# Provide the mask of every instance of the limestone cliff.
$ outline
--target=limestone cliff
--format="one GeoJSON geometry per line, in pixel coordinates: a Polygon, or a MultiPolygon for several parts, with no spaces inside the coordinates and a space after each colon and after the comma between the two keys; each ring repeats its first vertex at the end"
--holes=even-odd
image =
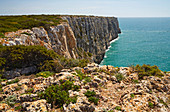
{"type": "Polygon", "coordinates": [[[92,55],[91,60],[97,63],[101,62],[104,56],[106,50],[110,44],[109,42],[114,39],[118,37],[118,33],[120,33],[119,25],[118,22],[117,18],[111,17],[100,17],[80,16],[62,16],[62,19],[67,20],[67,22],[64,22],[56,26],[50,26],[45,28],[41,27],[35,27],[31,29],[19,30],[15,32],[9,32],[5,33],[5,37],[9,37],[4,39],[0,38],[0,43],[4,45],[10,46],[11,45],[40,45],[44,46],[48,49],[52,49],[59,54],[64,56],[68,58],[88,58],[88,53],[92,53],[92,55]]]}
{"type": "Polygon", "coordinates": [[[85,50],[83,51],[89,52],[93,54],[93,61],[97,63],[100,63],[102,60],[104,56],[106,50],[110,45],[110,41],[111,41],[118,37],[118,33],[120,33],[119,25],[118,22],[117,18],[111,17],[83,17],[70,16],[66,17],[62,17],[67,20],[74,33],[75,37],[76,37],[77,45],[78,48],[82,48],[85,50]]]}

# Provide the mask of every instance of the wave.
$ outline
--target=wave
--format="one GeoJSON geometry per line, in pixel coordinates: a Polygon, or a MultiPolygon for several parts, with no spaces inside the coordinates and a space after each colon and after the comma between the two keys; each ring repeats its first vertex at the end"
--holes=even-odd
{"type": "MultiPolygon", "coordinates": [[[[110,40],[110,44],[118,40],[119,38],[118,36],[117,38],[111,41],[110,40]]],[[[109,49],[105,49],[107,50],[104,52],[106,52],[111,48],[111,44],[108,48],[109,49]]]]}

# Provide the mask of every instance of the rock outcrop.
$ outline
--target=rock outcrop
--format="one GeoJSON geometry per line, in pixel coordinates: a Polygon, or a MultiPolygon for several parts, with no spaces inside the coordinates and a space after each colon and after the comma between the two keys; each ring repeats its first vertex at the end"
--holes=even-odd
{"type": "Polygon", "coordinates": [[[63,69],[62,72],[56,74],[47,78],[41,77],[36,77],[38,78],[33,77],[27,78],[18,77],[18,82],[15,81],[13,84],[9,84],[12,80],[1,82],[2,88],[2,92],[0,92],[0,101],[2,102],[0,105],[0,111],[9,111],[11,110],[33,112],[34,111],[55,111],[60,112],[60,108],[53,108],[53,103],[39,97],[39,93],[44,91],[47,88],[52,85],[54,86],[61,85],[62,81],[73,81],[74,85],[79,85],[80,87],[78,91],[72,90],[68,90],[69,97],[76,97],[76,102],[72,102],[63,105],[63,110],[66,112],[106,112],[110,111],[117,112],[117,111],[130,112],[146,111],[153,112],[170,112],[170,107],[169,99],[170,97],[169,93],[170,85],[169,87],[170,77],[170,73],[163,73],[161,78],[154,76],[148,76],[143,79],[139,79],[138,71],[132,70],[132,67],[119,67],[121,68],[110,66],[103,66],[99,67],[98,64],[92,63],[87,65],[87,66],[83,68],[77,67],[69,69],[63,69]],[[93,95],[92,99],[87,95],[92,95],[92,94],[87,94],[87,91],[93,91],[93,95]],[[77,70],[81,71],[84,77],[81,77],[79,72],[77,70]],[[125,77],[120,80],[121,77],[117,77],[119,76],[125,77]],[[99,99],[95,103],[95,98],[99,99]],[[9,105],[13,103],[15,105],[9,105]]]}
{"type": "Polygon", "coordinates": [[[45,28],[41,27],[35,27],[31,29],[19,30],[15,32],[9,32],[5,33],[6,38],[0,38],[0,43],[5,46],[18,45],[39,45],[44,46],[48,49],[52,49],[60,55],[62,55],[68,58],[80,59],[81,58],[86,58],[88,57],[88,53],[91,53],[92,57],[91,56],[90,60],[100,64],[104,56],[106,50],[110,44],[109,42],[113,40],[118,37],[118,33],[120,33],[120,31],[117,18],[111,17],[93,17],[85,16],[87,17],[81,16],[83,17],[77,16],[62,16],[63,19],[68,21],[67,22],[63,22],[60,24],[56,26],[49,26],[45,28]]]}

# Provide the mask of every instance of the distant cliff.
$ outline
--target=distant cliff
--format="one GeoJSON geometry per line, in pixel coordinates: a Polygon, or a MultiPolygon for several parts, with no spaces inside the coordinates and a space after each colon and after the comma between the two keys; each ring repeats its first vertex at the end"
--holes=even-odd
{"type": "Polygon", "coordinates": [[[56,26],[40,27],[34,27],[31,29],[19,30],[15,32],[9,32],[5,33],[6,38],[0,38],[0,43],[7,46],[16,45],[40,45],[44,46],[48,49],[52,49],[59,54],[64,56],[68,58],[80,59],[81,58],[87,58],[94,62],[99,63],[101,62],[104,56],[106,50],[110,44],[109,42],[118,37],[118,33],[120,33],[119,25],[118,22],[117,18],[111,17],[100,17],[80,16],[62,16],[62,19],[66,20],[68,22],[63,22],[60,24],[56,26]]]}
{"type": "Polygon", "coordinates": [[[110,45],[110,41],[111,41],[118,37],[118,33],[120,33],[121,32],[119,26],[117,18],[111,17],[75,17],[77,16],[72,17],[68,16],[70,17],[64,17],[68,22],[73,31],[76,38],[78,48],[82,48],[84,51],[89,52],[93,54],[93,61],[99,64],[102,60],[104,56],[106,50],[110,45]]]}

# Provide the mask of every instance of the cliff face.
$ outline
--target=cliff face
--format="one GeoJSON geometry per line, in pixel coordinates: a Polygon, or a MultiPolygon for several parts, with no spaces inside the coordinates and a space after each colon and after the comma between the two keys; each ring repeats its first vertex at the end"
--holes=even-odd
{"type": "Polygon", "coordinates": [[[106,50],[110,45],[110,41],[111,41],[118,37],[118,33],[120,33],[119,25],[118,22],[117,18],[111,17],[72,17],[68,16],[70,17],[63,17],[64,20],[65,18],[68,22],[73,31],[76,38],[77,43],[77,47],[80,48],[84,49],[84,51],[89,52],[93,54],[93,61],[97,63],[100,63],[102,60],[104,56],[106,50]]]}
{"type": "Polygon", "coordinates": [[[91,60],[97,63],[101,62],[104,56],[106,50],[110,44],[109,42],[114,39],[118,37],[118,33],[120,33],[120,31],[117,18],[111,17],[89,17],[67,16],[63,16],[62,18],[67,21],[60,24],[61,25],[46,27],[48,28],[39,27],[35,27],[31,29],[21,30],[20,30],[16,32],[9,32],[5,33],[5,37],[9,37],[4,39],[0,38],[0,43],[7,46],[14,45],[40,45],[44,46],[48,49],[52,49],[59,54],[64,56],[68,58],[87,58],[88,52],[93,54],[92,55],[91,60]]]}

